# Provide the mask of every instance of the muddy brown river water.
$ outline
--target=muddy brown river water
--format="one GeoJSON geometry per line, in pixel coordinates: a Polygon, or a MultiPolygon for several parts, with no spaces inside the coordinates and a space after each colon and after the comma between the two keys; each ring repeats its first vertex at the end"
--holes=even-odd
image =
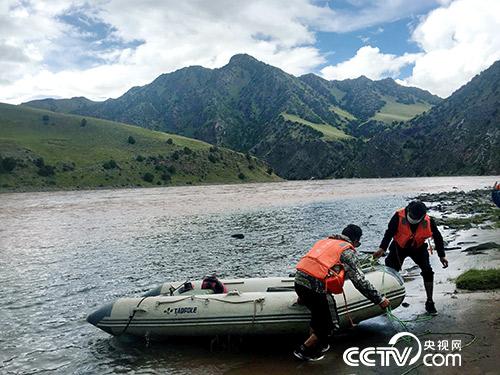
{"type": "MultiPolygon", "coordinates": [[[[342,342],[328,354],[327,360],[313,366],[296,362],[290,354],[298,339],[271,338],[217,343],[182,341],[153,342],[118,340],[86,323],[85,316],[104,303],[126,295],[136,296],[166,280],[197,279],[214,272],[223,277],[247,277],[289,275],[298,260],[316,240],[339,230],[348,223],[358,223],[365,230],[361,250],[372,251],[376,249],[391,215],[411,197],[423,192],[449,191],[454,189],[467,190],[492,186],[497,177],[440,177],[430,178],[339,180],[121,190],[0,194],[0,316],[3,324],[0,333],[0,374],[58,373],[63,374],[107,374],[124,373],[147,374],[231,374],[338,373],[373,373],[371,369],[353,371],[342,362],[342,352],[346,347],[384,344],[395,332],[394,326],[383,317],[364,322],[357,328],[341,335],[342,342]],[[230,236],[241,232],[246,238],[239,240],[230,236]]],[[[410,294],[420,293],[417,281],[407,287],[410,294]]],[[[435,257],[432,264],[442,272],[435,257]]],[[[415,313],[410,310],[403,312],[407,316],[415,313]]]]}

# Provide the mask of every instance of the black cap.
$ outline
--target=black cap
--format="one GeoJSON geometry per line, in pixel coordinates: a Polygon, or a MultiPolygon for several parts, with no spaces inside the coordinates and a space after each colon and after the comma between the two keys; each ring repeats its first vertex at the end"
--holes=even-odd
{"type": "Polygon", "coordinates": [[[411,202],[407,206],[406,210],[407,214],[411,219],[419,221],[423,219],[427,212],[427,208],[425,204],[419,200],[415,200],[411,202]]]}
{"type": "Polygon", "coordinates": [[[362,229],[358,226],[353,224],[349,224],[343,229],[342,234],[346,236],[352,241],[350,242],[359,241],[362,235],[362,229]]]}

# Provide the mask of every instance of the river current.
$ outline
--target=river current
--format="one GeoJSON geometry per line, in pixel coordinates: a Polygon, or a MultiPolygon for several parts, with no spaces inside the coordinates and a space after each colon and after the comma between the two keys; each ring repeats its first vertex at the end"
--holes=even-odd
{"type": "Polygon", "coordinates": [[[257,371],[265,373],[282,373],[297,366],[289,352],[273,346],[264,350],[247,348],[236,351],[214,350],[204,344],[192,345],[188,342],[151,344],[119,341],[85,322],[86,315],[105,303],[123,296],[136,296],[165,281],[196,279],[215,272],[219,277],[248,277],[289,275],[298,260],[317,239],[340,231],[345,224],[356,223],[364,229],[361,250],[372,251],[378,246],[390,216],[410,198],[422,192],[465,190],[493,186],[495,177],[437,177],[425,178],[303,181],[263,184],[226,185],[116,190],[0,194],[0,316],[3,324],[0,333],[0,373],[12,374],[59,373],[63,374],[144,373],[206,374],[244,373],[248,363],[258,363],[257,371]],[[243,239],[231,238],[236,233],[245,235],[243,239]]]}

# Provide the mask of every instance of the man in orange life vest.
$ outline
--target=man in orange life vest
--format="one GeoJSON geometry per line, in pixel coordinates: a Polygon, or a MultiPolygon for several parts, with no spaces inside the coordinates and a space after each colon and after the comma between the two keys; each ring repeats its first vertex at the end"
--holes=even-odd
{"type": "Polygon", "coordinates": [[[295,288],[300,303],[304,305],[311,311],[310,336],[294,353],[296,357],[302,360],[312,361],[321,360],[329,349],[328,338],[333,331],[333,323],[327,298],[327,292],[341,293],[345,273],[354,286],[367,298],[384,309],[389,305],[389,301],[378,292],[364,276],[357,263],[355,247],[360,246],[360,239],[362,235],[362,229],[358,226],[350,224],[343,230],[341,235],[335,235],[319,241],[311,249],[298,263],[295,279],[295,288]]]}
{"type": "Polygon", "coordinates": [[[391,219],[382,241],[378,250],[374,253],[373,257],[378,258],[384,255],[391,239],[393,239],[389,247],[389,254],[385,261],[385,265],[399,271],[406,257],[410,257],[420,268],[424,283],[427,299],[425,306],[426,312],[432,315],[437,315],[437,311],[433,300],[433,283],[434,273],[430,264],[426,240],[433,237],[437,253],[444,268],[448,267],[448,262],[445,255],[443,238],[436,225],[433,219],[427,215],[427,208],[423,202],[419,201],[412,201],[404,208],[397,211],[391,219]]]}

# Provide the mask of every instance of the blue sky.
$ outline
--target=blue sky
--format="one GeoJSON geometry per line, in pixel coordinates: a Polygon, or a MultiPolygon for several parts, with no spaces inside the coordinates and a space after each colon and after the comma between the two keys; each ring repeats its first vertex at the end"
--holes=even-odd
{"type": "Polygon", "coordinates": [[[229,0],[202,0],[178,1],[143,0],[140,7],[135,0],[4,0],[0,5],[0,101],[18,103],[36,98],[83,96],[96,100],[119,96],[131,87],[148,83],[160,75],[194,64],[216,69],[226,64],[234,53],[246,53],[297,76],[312,72],[326,79],[347,79],[364,75],[374,80],[391,77],[401,84],[420,87],[444,98],[500,58],[500,43],[497,31],[500,27],[500,2],[496,0],[342,0],[325,1],[313,0],[248,0],[244,2],[229,0]]]}

